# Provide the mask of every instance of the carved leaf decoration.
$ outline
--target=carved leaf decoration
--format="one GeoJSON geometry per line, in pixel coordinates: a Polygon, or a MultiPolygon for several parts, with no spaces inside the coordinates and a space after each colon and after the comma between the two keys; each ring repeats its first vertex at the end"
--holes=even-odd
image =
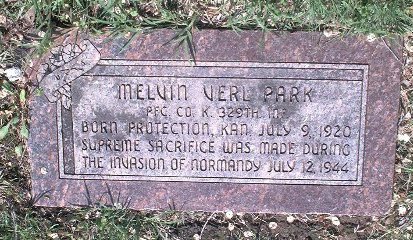
{"type": "Polygon", "coordinates": [[[52,49],[50,58],[48,63],[42,65],[39,70],[37,78],[40,83],[40,87],[44,90],[45,95],[50,102],[55,102],[61,98],[63,105],[66,109],[70,109],[71,103],[71,82],[78,78],[83,74],[91,69],[97,64],[100,59],[100,53],[89,40],[84,40],[80,45],[74,44],[69,44],[65,46],[60,46],[52,49]]]}

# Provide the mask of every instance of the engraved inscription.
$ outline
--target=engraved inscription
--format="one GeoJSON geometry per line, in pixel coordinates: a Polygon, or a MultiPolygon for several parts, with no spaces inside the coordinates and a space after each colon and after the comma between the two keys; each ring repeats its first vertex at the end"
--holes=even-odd
{"type": "Polygon", "coordinates": [[[252,183],[349,185],[362,185],[362,172],[364,145],[365,106],[368,69],[367,65],[347,64],[254,63],[250,62],[197,62],[197,66],[185,61],[148,61],[100,60],[96,66],[73,82],[71,88],[72,106],[70,111],[58,106],[58,123],[61,127],[62,135],[73,139],[71,148],[62,143],[59,158],[62,178],[126,180],[180,181],[252,183]],[[64,171],[68,162],[72,164],[73,172],[64,171]],[[66,121],[71,121],[73,129],[64,129],[66,121]]]}

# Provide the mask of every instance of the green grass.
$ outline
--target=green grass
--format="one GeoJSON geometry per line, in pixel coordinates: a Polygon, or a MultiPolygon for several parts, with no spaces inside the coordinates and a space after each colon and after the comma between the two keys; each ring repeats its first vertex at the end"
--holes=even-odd
{"type": "Polygon", "coordinates": [[[34,39],[37,44],[37,48],[41,53],[49,47],[51,36],[59,29],[77,27],[97,33],[108,30],[114,34],[130,32],[132,37],[144,31],[159,28],[186,28],[191,31],[196,28],[224,28],[236,30],[246,29],[279,30],[293,31],[302,30],[312,31],[316,30],[333,29],[342,33],[360,33],[364,34],[373,33],[379,36],[395,34],[403,34],[413,31],[413,0],[278,0],[274,1],[254,0],[205,0],[201,1],[187,0],[89,0],[22,0],[12,1],[0,0],[0,15],[6,16],[9,21],[8,27],[11,32],[17,28],[18,30],[33,27],[39,31],[46,32],[39,37],[33,34],[27,39],[14,41],[20,35],[4,37],[4,31],[0,31],[0,64],[12,61],[16,47],[31,47],[34,39]]]}
{"type": "Polygon", "coordinates": [[[194,26],[201,27],[239,29],[316,30],[332,27],[345,32],[360,33],[374,33],[380,35],[386,35],[394,33],[402,34],[411,31],[413,26],[413,12],[411,0],[394,0],[390,1],[368,0],[301,0],[289,1],[285,0],[273,1],[231,1],[227,0],[215,1],[179,1],[175,0],[153,1],[142,1],[130,0],[126,1],[112,0],[93,0],[89,1],[77,0],[66,0],[38,1],[28,1],[26,8],[33,6],[36,14],[36,26],[49,29],[53,26],[68,27],[77,26],[94,31],[100,31],[105,27],[111,28],[112,31],[130,31],[134,32],[147,29],[166,27],[181,28],[188,25],[195,17],[194,26]]]}
{"type": "Polygon", "coordinates": [[[148,216],[123,209],[110,208],[106,207],[100,207],[98,208],[91,208],[68,211],[62,210],[56,214],[42,213],[42,209],[38,208],[25,209],[23,212],[5,211],[0,212],[0,239],[50,239],[57,235],[59,238],[74,239],[137,239],[144,236],[148,239],[165,239],[169,227],[178,227],[181,223],[176,220],[168,220],[171,214],[165,213],[158,215],[148,216]]]}
{"type": "MultiPolygon", "coordinates": [[[[28,66],[33,51],[44,52],[49,47],[54,35],[67,29],[75,27],[96,33],[107,31],[117,34],[130,33],[131,39],[142,32],[160,28],[181,29],[174,40],[190,46],[192,33],[196,28],[223,28],[238,31],[245,29],[259,29],[264,31],[281,30],[291,31],[304,30],[309,31],[330,29],[345,34],[373,34],[380,36],[396,34],[409,35],[413,29],[413,0],[302,0],[252,1],[206,0],[202,1],[186,0],[154,0],[150,1],[124,0],[22,0],[12,1],[0,0],[0,19],[8,19],[3,25],[0,20],[0,70],[14,66],[28,66]]],[[[243,238],[244,231],[253,231],[257,239],[268,239],[272,232],[266,227],[269,221],[275,221],[281,225],[285,222],[285,216],[273,216],[248,214],[229,220],[224,218],[222,213],[210,214],[199,213],[155,212],[137,212],[113,206],[94,205],[76,209],[47,209],[33,206],[33,199],[30,195],[29,167],[25,147],[27,133],[25,129],[28,124],[26,97],[29,83],[22,79],[11,83],[0,71],[0,136],[5,126],[9,124],[6,135],[0,141],[0,239],[51,239],[57,236],[61,239],[171,239],[171,236],[185,236],[180,239],[192,239],[193,235],[204,230],[203,239],[221,239],[225,236],[232,236],[236,239],[243,238]],[[228,223],[235,224],[235,230],[231,232],[227,230],[228,223]]],[[[413,195],[410,189],[413,165],[411,162],[403,168],[403,172],[397,178],[395,207],[390,214],[375,223],[365,219],[362,228],[352,223],[343,223],[342,227],[336,228],[319,216],[313,217],[303,217],[294,224],[282,225],[288,231],[299,234],[301,228],[323,239],[335,239],[338,235],[349,236],[357,229],[363,229],[364,235],[373,239],[381,237],[385,239],[410,239],[412,231],[406,228],[413,225],[412,212],[405,216],[397,216],[397,206],[404,204],[413,205],[413,195]]],[[[402,143],[398,149],[398,160],[412,158],[412,143],[402,143]]],[[[413,129],[413,122],[406,125],[408,129],[413,129]]],[[[291,235],[286,238],[292,239],[300,235],[291,235]]],[[[412,101],[412,90],[407,90],[412,101]]]]}

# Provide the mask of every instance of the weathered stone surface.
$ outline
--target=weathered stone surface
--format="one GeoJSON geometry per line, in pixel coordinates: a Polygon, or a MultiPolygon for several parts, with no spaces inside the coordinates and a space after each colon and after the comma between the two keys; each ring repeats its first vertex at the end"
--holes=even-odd
{"type": "Polygon", "coordinates": [[[99,201],[113,204],[110,195],[120,194],[120,201],[135,209],[164,209],[173,206],[178,210],[203,210],[210,211],[230,209],[247,212],[300,213],[320,213],[374,215],[383,214],[390,206],[392,190],[401,54],[400,42],[395,40],[368,42],[362,37],[326,38],[321,33],[266,33],[247,31],[238,34],[228,31],[206,30],[194,33],[195,58],[191,60],[185,48],[171,44],[164,44],[176,34],[170,30],[162,30],[138,37],[122,52],[126,39],[114,39],[109,41],[104,37],[92,37],[85,34],[73,34],[61,39],[53,50],[29,70],[33,82],[43,89],[44,94],[31,99],[31,132],[29,144],[32,173],[33,194],[42,196],[36,204],[44,206],[69,206],[84,205],[99,201]]]}

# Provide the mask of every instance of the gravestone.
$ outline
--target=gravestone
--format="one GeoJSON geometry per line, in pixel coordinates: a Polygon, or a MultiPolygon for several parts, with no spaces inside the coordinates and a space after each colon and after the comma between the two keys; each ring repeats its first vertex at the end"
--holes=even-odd
{"type": "Polygon", "coordinates": [[[327,38],[320,33],[264,33],[256,31],[235,32],[212,30],[199,31],[194,34],[192,50],[186,44],[168,43],[177,33],[171,30],[161,30],[137,37],[125,48],[128,38],[109,39],[105,36],[93,37],[83,33],[71,33],[59,39],[52,50],[38,61],[28,72],[35,87],[41,89],[42,94],[32,96],[30,103],[31,123],[29,145],[32,174],[32,192],[40,206],[77,206],[95,204],[118,204],[135,209],[162,209],[218,211],[228,209],[245,212],[293,213],[319,213],[373,215],[384,214],[390,207],[392,191],[401,67],[401,44],[400,40],[382,39],[369,42],[362,36],[352,36],[341,38],[327,38]]]}

